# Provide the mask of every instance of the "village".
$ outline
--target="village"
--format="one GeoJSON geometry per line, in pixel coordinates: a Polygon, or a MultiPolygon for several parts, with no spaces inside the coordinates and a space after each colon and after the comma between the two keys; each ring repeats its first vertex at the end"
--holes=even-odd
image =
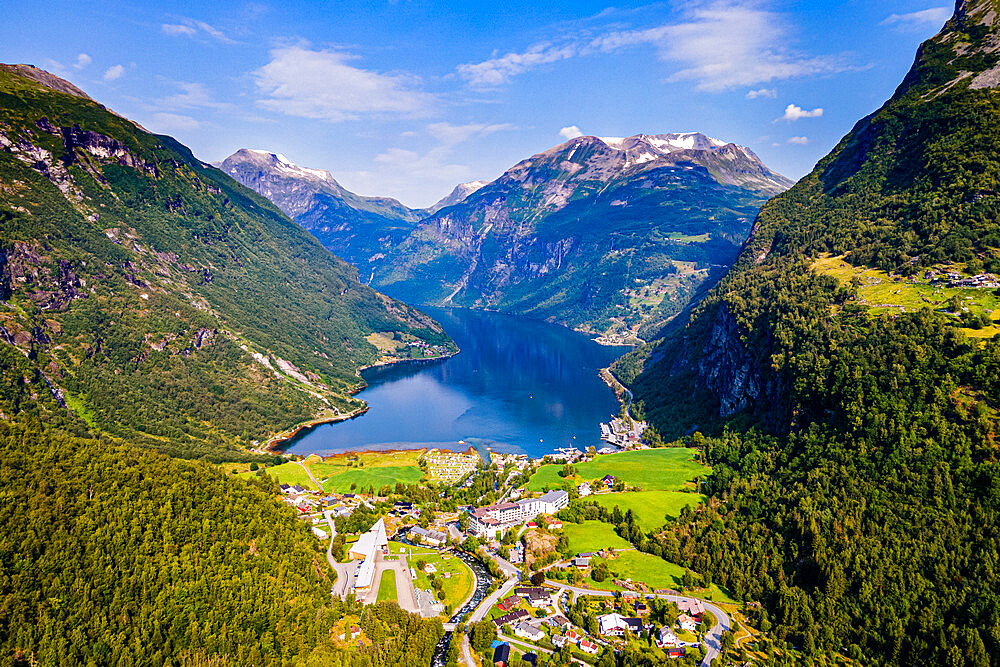
{"type": "MultiPolygon", "coordinates": [[[[644,636],[667,658],[710,658],[735,636],[734,604],[716,588],[698,588],[700,579],[654,556],[644,554],[610,530],[614,525],[578,516],[583,502],[595,508],[628,509],[644,521],[649,504],[698,503],[699,495],[683,490],[656,490],[664,473],[674,467],[684,479],[700,473],[688,450],[650,449],[641,443],[642,423],[617,421],[605,427],[621,443],[638,440],[636,449],[608,448],[609,452],[565,448],[539,459],[511,453],[491,452],[489,466],[473,451],[462,453],[433,450],[412,457],[424,475],[415,488],[405,484],[357,486],[348,492],[324,491],[339,474],[357,474],[359,465],[374,476],[379,459],[400,454],[374,454],[350,462],[346,472],[318,479],[319,489],[284,483],[280,485],[281,499],[297,511],[317,538],[328,545],[328,560],[338,575],[330,594],[365,605],[388,600],[426,618],[440,618],[447,628],[488,622],[495,630],[488,651],[467,649],[475,664],[505,665],[513,658],[564,651],[580,660],[620,649],[644,636]],[[460,502],[480,496],[484,487],[492,503],[460,502]]],[[[305,471],[338,470],[324,463],[293,462],[305,471]]],[[[744,641],[758,636],[743,626],[744,641]]]]}

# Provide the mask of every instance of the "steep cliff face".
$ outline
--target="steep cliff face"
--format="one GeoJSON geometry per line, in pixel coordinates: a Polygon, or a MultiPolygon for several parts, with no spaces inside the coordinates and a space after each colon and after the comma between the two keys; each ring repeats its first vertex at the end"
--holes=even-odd
{"type": "Polygon", "coordinates": [[[761,203],[791,183],[766,168],[750,150],[695,133],[614,138],[580,137],[519,163],[494,182],[424,220],[412,234],[389,253],[389,258],[376,273],[375,283],[394,295],[412,302],[490,308],[527,314],[594,332],[626,337],[653,330],[678,312],[734,258],[761,203]]]}
{"type": "MultiPolygon", "coordinates": [[[[835,349],[854,334],[858,313],[868,312],[869,304],[857,297],[854,287],[812,270],[818,256],[842,256],[844,266],[879,268],[905,285],[933,266],[969,267],[969,273],[1000,272],[1000,195],[994,185],[1000,166],[995,156],[1000,148],[997,90],[989,82],[1000,64],[999,5],[992,0],[958,1],[955,15],[937,36],[923,44],[909,73],[885,106],[862,120],[808,176],[763,207],[733,268],[693,311],[664,330],[664,339],[623,359],[617,367],[670,433],[682,433],[694,426],[720,425],[737,414],[749,416],[774,431],[783,432],[834,416],[817,388],[831,371],[822,359],[832,351],[804,353],[805,346],[827,345],[835,349]]],[[[924,299],[942,313],[950,309],[924,299]]],[[[956,326],[964,322],[954,314],[949,316],[956,326]]]]}

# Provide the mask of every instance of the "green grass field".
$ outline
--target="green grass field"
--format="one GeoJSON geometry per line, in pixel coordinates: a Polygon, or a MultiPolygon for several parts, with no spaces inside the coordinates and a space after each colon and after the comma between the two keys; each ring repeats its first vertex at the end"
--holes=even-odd
{"type": "MultiPolygon", "coordinates": [[[[265,469],[266,474],[275,479],[280,483],[292,485],[298,485],[304,488],[312,490],[319,490],[309,477],[306,471],[296,462],[290,461],[273,467],[269,467],[265,469]]],[[[241,477],[248,478],[258,473],[249,471],[238,474],[241,477]]]]}
{"type": "Polygon", "coordinates": [[[411,484],[419,482],[423,474],[417,463],[425,450],[390,452],[364,452],[356,454],[335,456],[322,459],[316,456],[310,456],[305,462],[315,477],[323,482],[324,491],[343,493],[374,487],[377,492],[384,485],[394,486],[398,482],[411,484]]]}
{"type": "Polygon", "coordinates": [[[396,580],[394,570],[385,570],[382,574],[377,599],[380,602],[384,600],[397,601],[396,580]]]}
{"type": "Polygon", "coordinates": [[[595,552],[605,548],[630,548],[630,544],[615,533],[611,525],[600,521],[586,521],[579,524],[565,522],[563,531],[567,538],[573,554],[584,552],[595,552]]]}
{"type": "Polygon", "coordinates": [[[693,508],[706,499],[705,495],[678,491],[642,491],[608,494],[601,494],[588,497],[586,500],[594,500],[599,504],[610,509],[616,506],[620,507],[623,513],[630,509],[634,512],[641,528],[646,532],[662,527],[667,521],[666,517],[675,518],[680,515],[681,509],[687,504],[693,508]]]}
{"type": "MultiPolygon", "coordinates": [[[[657,490],[678,491],[695,477],[707,475],[711,470],[693,460],[693,450],[685,448],[658,448],[597,456],[593,460],[576,465],[578,476],[574,481],[579,481],[599,479],[609,474],[624,480],[627,484],[637,486],[649,491],[657,490]]],[[[555,464],[540,467],[528,483],[528,490],[541,491],[547,486],[551,488],[560,488],[564,480],[557,475],[563,466],[555,464]]]]}
{"type": "MultiPolygon", "coordinates": [[[[452,557],[446,561],[439,552],[428,548],[416,547],[396,542],[390,540],[390,555],[396,555],[402,553],[407,553],[407,560],[410,567],[416,568],[416,561],[422,560],[435,566],[443,584],[443,589],[445,596],[442,602],[447,605],[457,606],[471,593],[474,587],[474,576],[471,570],[457,557],[452,557]],[[445,572],[450,572],[452,576],[448,579],[441,576],[445,572]]],[[[431,588],[430,580],[424,572],[418,570],[414,584],[417,588],[426,589],[431,588]]]]}
{"type": "MultiPolygon", "coordinates": [[[[600,590],[622,590],[613,583],[613,579],[630,579],[635,582],[643,582],[655,590],[665,588],[681,590],[685,568],[653,555],[635,551],[620,552],[619,557],[607,562],[612,576],[599,584],[588,577],[584,585],[600,590]]],[[[718,602],[731,603],[735,601],[722,589],[715,584],[707,589],[696,589],[692,592],[698,597],[718,602]]],[[[595,565],[605,559],[594,558],[591,565],[595,565]]]]}

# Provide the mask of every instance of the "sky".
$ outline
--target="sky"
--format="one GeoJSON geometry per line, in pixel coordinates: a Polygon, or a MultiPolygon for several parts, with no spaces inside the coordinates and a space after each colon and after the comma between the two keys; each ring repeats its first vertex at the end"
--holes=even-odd
{"type": "Polygon", "coordinates": [[[507,0],[489,3],[409,0],[240,2],[160,2],[14,0],[6,5],[0,32],[0,62],[35,64],[73,82],[100,102],[155,132],[175,136],[205,162],[221,160],[240,148],[267,149],[302,166],[329,170],[344,187],[363,195],[391,196],[414,208],[431,205],[460,182],[495,179],[517,162],[579,135],[616,136],[696,131],[752,148],[769,167],[795,180],[805,174],[861,119],[888,99],[911,65],[918,44],[938,31],[953,9],[951,0],[694,0],[610,5],[586,0],[507,0]]]}

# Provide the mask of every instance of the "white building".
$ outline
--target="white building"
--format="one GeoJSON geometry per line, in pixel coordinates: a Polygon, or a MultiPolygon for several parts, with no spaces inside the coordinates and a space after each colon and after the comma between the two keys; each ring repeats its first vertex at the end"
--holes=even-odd
{"type": "Polygon", "coordinates": [[[679,639],[669,627],[662,627],[660,633],[658,643],[661,648],[666,647],[678,647],[679,639]]]}
{"type": "Polygon", "coordinates": [[[527,498],[516,501],[480,508],[470,513],[469,532],[476,536],[496,538],[511,528],[542,514],[554,514],[569,505],[569,494],[565,491],[559,490],[549,492],[538,498],[527,498]]]}
{"type": "Polygon", "coordinates": [[[514,629],[515,634],[532,641],[539,641],[545,637],[545,633],[541,629],[536,626],[532,625],[525,621],[521,621],[514,629]]]}
{"type": "Polygon", "coordinates": [[[581,497],[585,497],[591,495],[592,490],[588,482],[583,482],[578,486],[577,491],[581,497]]]}
{"type": "Polygon", "coordinates": [[[388,542],[383,519],[381,517],[368,531],[359,537],[358,541],[350,546],[349,555],[353,560],[361,560],[356,573],[354,583],[355,596],[359,599],[370,589],[373,582],[376,560],[379,554],[387,554],[388,542]]]}

